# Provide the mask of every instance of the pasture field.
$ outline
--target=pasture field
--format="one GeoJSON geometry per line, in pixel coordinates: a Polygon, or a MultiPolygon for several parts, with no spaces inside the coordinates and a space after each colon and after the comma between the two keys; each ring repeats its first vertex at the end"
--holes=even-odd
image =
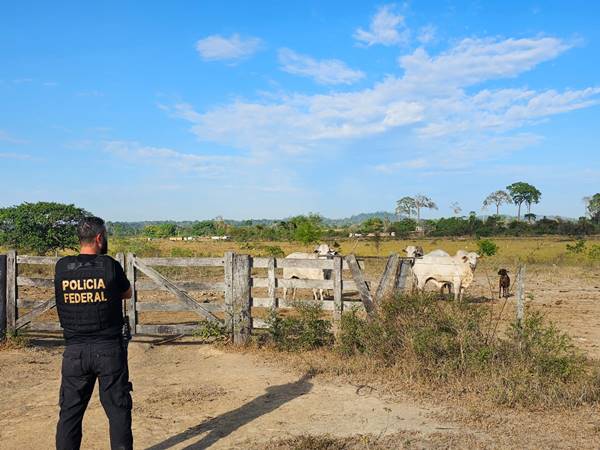
{"type": "MultiPolygon", "coordinates": [[[[482,400],[475,391],[467,390],[460,396],[420,390],[410,381],[375,364],[368,370],[352,370],[352,364],[324,349],[301,353],[283,353],[255,347],[238,350],[200,342],[198,338],[187,338],[159,346],[156,338],[142,337],[130,344],[130,361],[134,390],[134,433],[137,448],[219,448],[318,449],[461,448],[598,448],[600,429],[598,406],[567,408],[507,408],[482,400]]],[[[498,255],[481,259],[470,294],[473,301],[491,304],[490,324],[496,324],[502,334],[514,316],[514,298],[497,299],[497,269],[507,267],[513,280],[518,263],[526,263],[526,312],[539,311],[572,337],[576,346],[594,359],[600,359],[600,263],[583,254],[574,254],[565,248],[574,240],[547,238],[491,239],[499,245],[498,255]]],[[[0,351],[0,440],[2,448],[53,448],[62,344],[56,337],[40,339],[38,334],[27,348],[6,344],[0,351]]],[[[132,251],[141,256],[221,256],[226,250],[261,256],[312,250],[312,246],[283,242],[148,241],[140,239],[116,239],[111,242],[112,251],[132,251]]],[[[366,279],[377,281],[388,254],[401,251],[407,245],[422,245],[426,251],[441,248],[453,254],[457,249],[477,250],[476,240],[424,239],[420,240],[361,241],[338,240],[341,253],[382,259],[365,258],[366,279]]],[[[95,395],[84,423],[84,448],[107,449],[107,424],[101,407],[95,395]]],[[[165,268],[174,279],[188,279],[193,276],[216,280],[223,275],[211,268],[165,268]]],[[[143,313],[153,321],[169,323],[194,319],[186,313],[143,313]]],[[[22,269],[29,275],[47,275],[49,268],[29,266],[22,269]]],[[[204,301],[221,301],[219,294],[208,292],[196,297],[204,301]]],[[[47,293],[29,287],[28,298],[47,298],[47,293]]],[[[149,298],[165,297],[165,293],[149,293],[149,298]]],[[[301,290],[300,295],[310,297],[310,290],[301,290]]]]}

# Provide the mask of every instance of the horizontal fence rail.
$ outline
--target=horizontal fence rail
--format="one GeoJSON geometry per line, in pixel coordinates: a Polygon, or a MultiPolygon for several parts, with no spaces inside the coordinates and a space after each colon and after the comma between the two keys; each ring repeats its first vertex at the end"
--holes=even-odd
{"type": "MultiPolygon", "coordinates": [[[[232,334],[235,343],[246,343],[252,328],[260,329],[268,327],[267,320],[252,315],[252,308],[291,310],[298,303],[287,294],[290,289],[294,298],[296,289],[313,290],[313,294],[324,311],[331,313],[335,329],[339,324],[343,310],[354,309],[371,314],[382,295],[392,287],[403,286],[408,272],[402,268],[404,263],[413,259],[390,256],[379,283],[365,280],[363,275],[364,261],[350,257],[308,258],[304,259],[265,257],[253,257],[230,252],[221,257],[138,257],[132,253],[116,255],[132,285],[132,298],[124,304],[133,334],[166,335],[193,334],[202,321],[216,321],[232,334]],[[155,267],[213,267],[222,269],[222,275],[213,274],[210,279],[175,280],[157,271],[155,267]],[[197,319],[182,323],[165,324],[140,323],[140,313],[187,313],[197,315],[197,319]],[[190,296],[190,292],[209,292],[210,301],[202,301],[190,296]],[[359,299],[344,298],[344,293],[359,293],[359,299]],[[157,298],[156,293],[168,293],[171,297],[157,298]],[[152,300],[146,297],[149,293],[154,293],[152,300]],[[286,270],[291,269],[292,277],[286,270]]],[[[3,322],[8,333],[23,328],[34,331],[62,331],[59,323],[40,320],[41,316],[55,307],[53,278],[19,275],[19,265],[55,265],[59,257],[19,255],[11,250],[0,262],[0,299],[4,308],[0,307],[0,336],[3,332],[3,322]],[[47,290],[49,296],[44,300],[37,300],[27,293],[21,295],[18,288],[47,290]]],[[[144,320],[155,317],[144,315],[144,320]]]]}
{"type": "Polygon", "coordinates": [[[19,264],[47,265],[54,265],[61,257],[37,256],[18,255],[16,261],[19,264]]]}
{"type": "Polygon", "coordinates": [[[173,266],[196,267],[220,267],[224,266],[224,258],[198,258],[176,257],[155,257],[137,258],[141,262],[151,266],[173,266]]]}
{"type": "MultiPolygon", "coordinates": [[[[206,282],[184,281],[178,281],[174,283],[179,289],[186,291],[224,291],[226,286],[224,282],[206,282]]],[[[168,289],[151,281],[141,280],[136,280],[135,286],[138,291],[153,291],[158,290],[167,291],[168,289]]]]}

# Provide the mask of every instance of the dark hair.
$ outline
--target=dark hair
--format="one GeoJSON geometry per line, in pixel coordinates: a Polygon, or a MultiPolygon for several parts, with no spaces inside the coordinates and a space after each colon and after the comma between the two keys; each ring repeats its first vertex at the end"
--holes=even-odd
{"type": "Polygon", "coordinates": [[[80,242],[90,243],[93,242],[96,236],[101,233],[106,232],[105,224],[104,220],[98,217],[85,217],[79,221],[77,228],[77,232],[80,242]]]}

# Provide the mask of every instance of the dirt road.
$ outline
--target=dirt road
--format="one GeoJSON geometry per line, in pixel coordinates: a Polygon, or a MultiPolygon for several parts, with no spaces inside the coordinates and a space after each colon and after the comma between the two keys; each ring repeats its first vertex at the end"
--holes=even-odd
{"type": "MultiPolygon", "coordinates": [[[[448,426],[430,417],[435,408],[422,408],[409,401],[387,402],[370,394],[368,390],[345,384],[333,384],[312,379],[310,374],[299,374],[276,369],[253,354],[226,353],[208,345],[189,344],[152,347],[144,343],[132,343],[130,347],[130,364],[134,388],[134,432],[136,448],[159,449],[176,448],[260,448],[264,442],[293,435],[314,434],[329,434],[342,437],[360,433],[378,435],[392,434],[401,431],[416,431],[428,434],[448,426]]],[[[0,355],[0,447],[6,449],[53,449],[54,429],[56,420],[61,347],[3,351],[0,355]]],[[[108,449],[106,418],[95,394],[84,421],[84,449],[108,449]]]]}

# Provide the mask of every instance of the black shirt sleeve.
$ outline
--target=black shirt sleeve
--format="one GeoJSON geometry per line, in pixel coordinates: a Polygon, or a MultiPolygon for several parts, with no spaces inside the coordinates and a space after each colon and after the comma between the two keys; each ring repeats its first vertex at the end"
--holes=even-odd
{"type": "Polygon", "coordinates": [[[114,260],[115,272],[115,281],[118,287],[121,292],[126,292],[130,287],[130,283],[125,274],[121,265],[118,261],[114,260]]]}

